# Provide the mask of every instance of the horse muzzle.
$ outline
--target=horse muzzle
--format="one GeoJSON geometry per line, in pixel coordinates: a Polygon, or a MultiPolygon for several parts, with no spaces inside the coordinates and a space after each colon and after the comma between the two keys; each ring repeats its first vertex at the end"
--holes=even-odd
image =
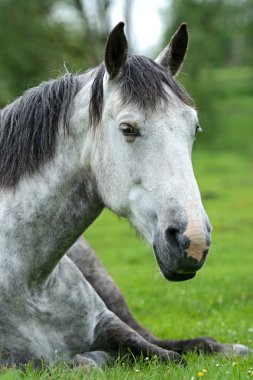
{"type": "Polygon", "coordinates": [[[198,234],[194,234],[191,238],[185,234],[174,228],[167,228],[165,234],[161,234],[157,233],[154,238],[153,247],[156,259],[160,269],[165,278],[170,281],[185,281],[195,277],[196,273],[203,265],[207,256],[210,244],[210,237],[208,231],[204,239],[199,237],[198,234]]]}

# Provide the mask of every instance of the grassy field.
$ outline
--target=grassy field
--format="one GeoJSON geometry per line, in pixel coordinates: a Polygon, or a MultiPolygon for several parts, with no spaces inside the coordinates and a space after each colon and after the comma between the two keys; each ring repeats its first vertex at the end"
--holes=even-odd
{"type": "MultiPolygon", "coordinates": [[[[224,98],[220,105],[230,140],[229,150],[210,152],[196,151],[193,156],[194,167],[204,204],[214,228],[211,252],[205,265],[193,280],[183,283],[169,283],[161,277],[152,250],[136,237],[134,232],[124,220],[119,220],[107,210],[84,234],[122,291],[133,313],[140,322],[161,338],[187,338],[201,336],[211,336],[222,342],[242,343],[253,348],[253,179],[252,125],[253,115],[252,94],[233,92],[233,87],[229,79],[222,75],[221,80],[231,93],[231,97],[224,98]]],[[[171,379],[187,380],[202,378],[214,380],[237,379],[253,379],[253,358],[228,358],[213,356],[191,354],[186,356],[188,367],[178,367],[170,364],[162,365],[155,360],[136,362],[131,368],[123,358],[112,368],[106,369],[102,372],[92,372],[88,374],[80,369],[72,370],[63,365],[37,373],[28,367],[26,374],[16,370],[1,370],[0,380],[23,379],[68,379],[75,380],[84,378],[93,379],[171,379]]],[[[225,136],[223,132],[220,144],[225,144],[225,136]]],[[[238,86],[242,84],[239,78],[238,86]]]]}

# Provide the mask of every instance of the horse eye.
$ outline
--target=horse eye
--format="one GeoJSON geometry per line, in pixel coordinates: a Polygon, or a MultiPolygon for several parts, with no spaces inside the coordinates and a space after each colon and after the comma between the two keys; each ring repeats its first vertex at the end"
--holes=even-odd
{"type": "Polygon", "coordinates": [[[197,132],[202,132],[202,129],[200,125],[198,123],[196,126],[195,133],[196,136],[197,132]]]}
{"type": "Polygon", "coordinates": [[[136,137],[140,135],[139,131],[134,127],[131,125],[127,123],[124,123],[120,125],[120,128],[124,136],[131,137],[136,137]]]}

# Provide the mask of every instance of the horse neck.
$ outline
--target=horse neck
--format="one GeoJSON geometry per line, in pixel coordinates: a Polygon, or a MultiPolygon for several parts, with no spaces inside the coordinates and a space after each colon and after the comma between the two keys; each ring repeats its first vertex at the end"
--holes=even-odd
{"type": "Polygon", "coordinates": [[[78,128],[72,128],[69,136],[65,137],[63,131],[59,137],[55,156],[51,161],[43,165],[39,173],[22,179],[15,190],[2,190],[0,194],[0,245],[1,249],[0,254],[1,261],[7,258],[12,272],[16,270],[37,280],[43,278],[49,274],[66,251],[99,214],[103,208],[97,194],[95,182],[92,178],[89,166],[89,151],[85,152],[84,146],[91,146],[91,141],[87,142],[85,137],[78,128]]]}

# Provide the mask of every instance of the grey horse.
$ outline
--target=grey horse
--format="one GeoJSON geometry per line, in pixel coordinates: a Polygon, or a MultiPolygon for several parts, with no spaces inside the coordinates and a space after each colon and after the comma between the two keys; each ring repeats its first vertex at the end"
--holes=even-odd
{"type": "Polygon", "coordinates": [[[105,51],[105,61],[98,67],[80,75],[65,74],[62,78],[44,83],[28,91],[0,111],[0,345],[2,365],[25,363],[32,359],[36,365],[41,359],[50,364],[58,359],[90,367],[110,362],[120,350],[132,351],[133,355],[157,356],[163,360],[182,362],[181,353],[191,350],[201,350],[205,352],[247,352],[247,348],[239,345],[222,345],[209,338],[201,338],[179,341],[159,340],[137,323],[131,315],[118,289],[93,253],[79,236],[99,215],[105,207],[126,218],[153,247],[158,265],[165,278],[172,281],[181,281],[193,278],[204,263],[210,244],[211,227],[203,207],[191,164],[191,151],[195,135],[199,129],[197,114],[191,98],[175,79],[185,56],[188,38],[186,25],[182,24],[168,45],[155,61],[148,58],[129,54],[123,23],[119,23],[109,35],[105,51]]]}

